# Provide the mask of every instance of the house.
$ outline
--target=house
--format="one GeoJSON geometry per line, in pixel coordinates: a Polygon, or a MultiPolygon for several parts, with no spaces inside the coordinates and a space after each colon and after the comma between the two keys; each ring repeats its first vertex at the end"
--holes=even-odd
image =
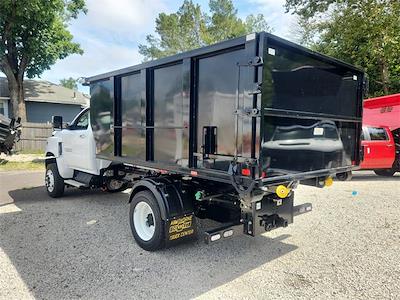
{"type": "MultiPolygon", "coordinates": [[[[26,79],[24,82],[25,97],[27,120],[28,122],[37,123],[44,123],[51,122],[52,115],[58,115],[62,116],[65,122],[70,122],[82,108],[89,105],[89,96],[82,93],[47,81],[39,80],[30,80],[26,79]]],[[[8,83],[6,78],[0,76],[0,113],[8,117],[10,116],[9,106],[9,96],[8,83]]]]}

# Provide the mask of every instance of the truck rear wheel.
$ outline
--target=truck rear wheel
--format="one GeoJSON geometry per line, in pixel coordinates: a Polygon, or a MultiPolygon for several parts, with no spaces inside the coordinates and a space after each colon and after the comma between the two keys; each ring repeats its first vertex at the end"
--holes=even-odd
{"type": "Polygon", "coordinates": [[[164,222],[161,218],[160,210],[157,202],[153,194],[149,191],[143,191],[136,194],[131,201],[129,216],[131,230],[135,240],[142,249],[149,251],[155,251],[164,247],[165,243],[164,222]]]}
{"type": "Polygon", "coordinates": [[[382,169],[374,170],[375,174],[379,176],[391,177],[395,174],[395,170],[393,168],[391,169],[382,169]]]}
{"type": "Polygon", "coordinates": [[[45,183],[46,189],[49,196],[54,198],[61,197],[64,193],[64,188],[65,186],[63,178],[60,176],[56,163],[51,163],[46,166],[45,183]]]}

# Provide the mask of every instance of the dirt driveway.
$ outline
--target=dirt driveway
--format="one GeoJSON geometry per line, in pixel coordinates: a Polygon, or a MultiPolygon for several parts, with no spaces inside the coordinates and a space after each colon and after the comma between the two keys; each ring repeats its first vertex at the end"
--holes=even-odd
{"type": "Polygon", "coordinates": [[[198,297],[206,299],[214,298],[227,299],[300,299],[342,298],[364,299],[368,298],[394,299],[400,295],[400,176],[388,179],[378,177],[370,173],[357,174],[352,182],[336,182],[332,187],[324,189],[301,187],[296,191],[296,203],[313,202],[314,211],[296,218],[294,225],[254,238],[243,236],[212,245],[204,245],[201,240],[155,253],[149,253],[140,249],[133,241],[127,221],[128,214],[127,193],[111,194],[70,189],[63,198],[55,200],[48,197],[42,186],[43,174],[38,172],[22,173],[0,173],[0,299],[23,299],[27,298],[46,299],[132,299],[147,298],[179,299],[198,297]]]}

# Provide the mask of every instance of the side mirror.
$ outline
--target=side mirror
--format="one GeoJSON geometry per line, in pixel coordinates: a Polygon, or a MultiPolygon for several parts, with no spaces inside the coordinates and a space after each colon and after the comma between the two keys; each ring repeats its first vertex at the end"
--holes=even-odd
{"type": "Polygon", "coordinates": [[[62,116],[52,116],[52,120],[53,128],[56,129],[62,129],[63,120],[62,116]]]}

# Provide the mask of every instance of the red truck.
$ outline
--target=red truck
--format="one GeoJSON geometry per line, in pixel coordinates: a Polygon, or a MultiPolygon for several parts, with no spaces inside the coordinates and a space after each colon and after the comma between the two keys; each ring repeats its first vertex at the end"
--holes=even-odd
{"type": "Polygon", "coordinates": [[[373,169],[377,175],[384,176],[391,176],[400,171],[400,94],[393,94],[395,95],[384,96],[365,100],[363,104],[363,125],[362,144],[364,147],[364,159],[361,165],[361,169],[373,169]]]}
{"type": "MultiPolygon", "coordinates": [[[[393,176],[396,172],[400,172],[400,94],[384,96],[364,100],[363,105],[363,128],[361,138],[361,143],[363,147],[364,156],[359,168],[365,170],[373,170],[378,176],[393,176]]],[[[351,172],[335,174],[338,180],[347,180],[351,178],[351,172]]]]}

